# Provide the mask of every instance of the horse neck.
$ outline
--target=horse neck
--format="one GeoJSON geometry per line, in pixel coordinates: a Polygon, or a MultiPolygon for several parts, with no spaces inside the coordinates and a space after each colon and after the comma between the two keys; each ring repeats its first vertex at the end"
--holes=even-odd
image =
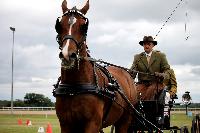
{"type": "MultiPolygon", "coordinates": [[[[71,69],[67,70],[65,70],[61,68],[61,83],[72,84],[86,83],[90,83],[93,84],[94,82],[94,68],[92,63],[86,60],[80,60],[79,65],[79,69],[76,65],[76,68],[71,69]]],[[[87,57],[87,55],[86,50],[82,50],[80,53],[81,56],[87,57]]]]}

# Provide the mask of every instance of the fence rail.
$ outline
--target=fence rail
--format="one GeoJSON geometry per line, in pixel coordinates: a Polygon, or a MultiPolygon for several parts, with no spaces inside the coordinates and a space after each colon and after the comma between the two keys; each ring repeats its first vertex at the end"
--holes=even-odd
{"type": "MultiPolygon", "coordinates": [[[[43,111],[48,110],[55,110],[55,107],[13,107],[13,110],[20,111],[42,111],[45,110],[43,111]]],[[[11,110],[11,107],[0,107],[0,111],[7,111],[11,110]]],[[[185,111],[185,108],[172,108],[171,112],[172,111],[185,111]]],[[[188,111],[200,111],[200,108],[188,108],[188,111]]]]}
{"type": "MultiPolygon", "coordinates": [[[[172,108],[172,111],[185,111],[185,108],[172,108]]],[[[188,108],[188,111],[200,111],[200,108],[188,108]]]]}
{"type": "MultiPolygon", "coordinates": [[[[42,111],[51,110],[55,110],[55,107],[13,107],[13,110],[16,111],[42,111]]],[[[0,107],[0,111],[10,111],[11,109],[11,107],[0,107]]]]}

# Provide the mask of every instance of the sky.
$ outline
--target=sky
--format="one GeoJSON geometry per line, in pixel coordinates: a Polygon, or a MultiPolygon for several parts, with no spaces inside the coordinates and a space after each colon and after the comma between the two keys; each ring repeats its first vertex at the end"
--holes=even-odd
{"type": "MultiPolygon", "coordinates": [[[[175,72],[178,84],[178,101],[182,101],[182,95],[188,90],[192,98],[192,102],[200,102],[200,58],[200,44],[198,43],[200,22],[200,0],[122,0],[111,0],[107,1],[97,0],[90,0],[90,8],[86,16],[89,20],[89,26],[87,39],[87,43],[92,57],[97,59],[101,59],[108,62],[125,67],[130,68],[134,55],[143,51],[143,49],[138,43],[146,35],[150,35],[155,36],[180,1],[180,4],[169,20],[162,29],[156,38],[159,44],[153,48],[159,50],[165,53],[170,64],[175,72]]],[[[62,11],[61,6],[62,0],[1,0],[0,9],[0,70],[0,100],[10,100],[11,96],[11,72],[12,46],[13,32],[8,28],[12,26],[16,28],[14,35],[15,38],[14,43],[14,99],[23,99],[26,93],[36,93],[43,94],[54,101],[56,100],[52,95],[53,86],[52,85],[56,83],[57,79],[60,75],[60,70],[59,47],[56,41],[56,32],[54,28],[57,17],[62,16],[62,11]]],[[[75,6],[80,9],[86,2],[86,0],[68,0],[68,8],[75,6]]]]}

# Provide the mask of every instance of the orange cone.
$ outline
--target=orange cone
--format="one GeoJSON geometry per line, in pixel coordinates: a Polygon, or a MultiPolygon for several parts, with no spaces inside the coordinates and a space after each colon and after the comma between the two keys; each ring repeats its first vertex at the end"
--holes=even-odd
{"type": "Polygon", "coordinates": [[[27,126],[32,126],[32,122],[29,120],[27,120],[26,123],[27,126]]]}
{"type": "Polygon", "coordinates": [[[50,123],[48,123],[46,131],[46,133],[52,133],[52,127],[50,123]]]}
{"type": "Polygon", "coordinates": [[[26,124],[27,126],[30,122],[29,118],[26,122],[26,124]]]}
{"type": "Polygon", "coordinates": [[[20,119],[18,119],[18,125],[22,125],[22,120],[20,119]]]}

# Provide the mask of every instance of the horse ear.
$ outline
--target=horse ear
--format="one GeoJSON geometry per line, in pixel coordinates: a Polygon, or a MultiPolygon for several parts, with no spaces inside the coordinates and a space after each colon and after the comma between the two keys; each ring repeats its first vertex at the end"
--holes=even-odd
{"type": "Polygon", "coordinates": [[[62,4],[62,8],[63,14],[68,10],[67,5],[67,1],[65,0],[63,0],[62,4]]]}
{"type": "Polygon", "coordinates": [[[87,0],[87,2],[83,8],[79,10],[81,11],[80,12],[84,14],[84,16],[87,12],[89,8],[89,0],[87,0]]]}

